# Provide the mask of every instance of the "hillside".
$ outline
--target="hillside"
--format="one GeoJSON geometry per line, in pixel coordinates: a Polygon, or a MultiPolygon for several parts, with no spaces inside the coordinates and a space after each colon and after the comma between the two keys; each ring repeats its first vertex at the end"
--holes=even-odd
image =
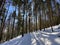
{"type": "Polygon", "coordinates": [[[39,30],[36,32],[29,33],[24,35],[24,37],[21,36],[21,35],[15,38],[10,40],[11,41],[7,41],[1,44],[0,45],[60,45],[60,29],[58,28],[59,26],[60,25],[52,27],[54,28],[54,32],[51,32],[50,26],[48,29],[47,27],[45,31],[44,32],[42,28],[42,31],[39,31],[39,30]]]}

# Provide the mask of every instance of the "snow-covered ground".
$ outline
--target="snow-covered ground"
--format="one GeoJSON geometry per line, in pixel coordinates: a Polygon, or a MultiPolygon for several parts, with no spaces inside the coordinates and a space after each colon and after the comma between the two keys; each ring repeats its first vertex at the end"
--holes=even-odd
{"type": "Polygon", "coordinates": [[[47,30],[45,31],[40,31],[38,30],[37,32],[33,32],[29,34],[29,33],[24,35],[24,37],[21,36],[21,35],[9,41],[7,41],[1,44],[0,45],[60,45],[60,29],[58,29],[59,25],[55,26],[53,26],[54,30],[54,32],[52,32],[50,27],[45,29],[47,30]]]}

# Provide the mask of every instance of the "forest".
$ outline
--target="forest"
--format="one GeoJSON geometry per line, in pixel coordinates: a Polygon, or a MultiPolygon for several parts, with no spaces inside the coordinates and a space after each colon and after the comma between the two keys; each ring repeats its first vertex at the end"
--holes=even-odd
{"type": "Polygon", "coordinates": [[[55,32],[53,30],[53,26],[56,25],[60,24],[60,0],[0,0],[0,43],[3,42],[7,41],[11,39],[20,35],[22,35],[23,38],[24,34],[25,34],[39,30],[41,31],[41,29],[44,29],[45,32],[45,28],[51,27],[52,32],[55,32]]]}

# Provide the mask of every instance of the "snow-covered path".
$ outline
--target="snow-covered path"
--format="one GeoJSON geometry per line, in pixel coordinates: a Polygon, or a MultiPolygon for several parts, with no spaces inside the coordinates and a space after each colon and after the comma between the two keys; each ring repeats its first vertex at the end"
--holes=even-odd
{"type": "Polygon", "coordinates": [[[36,45],[60,45],[60,37],[57,36],[60,36],[60,32],[46,32],[40,31],[42,32],[37,31],[39,32],[34,32],[33,34],[35,38],[34,38],[36,41],[36,45]]]}
{"type": "Polygon", "coordinates": [[[60,29],[55,29],[54,32],[51,32],[51,28],[50,30],[42,31],[33,32],[29,34],[30,33],[26,34],[25,35],[23,38],[20,36],[18,36],[18,37],[6,42],[2,44],[0,44],[1,45],[60,45],[60,36],[59,38],[60,34],[60,29]]]}

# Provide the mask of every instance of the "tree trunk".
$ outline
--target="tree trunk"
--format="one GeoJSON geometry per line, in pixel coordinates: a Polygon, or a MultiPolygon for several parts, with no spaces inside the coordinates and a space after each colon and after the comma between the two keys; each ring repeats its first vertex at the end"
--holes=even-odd
{"type": "Polygon", "coordinates": [[[50,22],[50,24],[52,32],[53,32],[52,21],[53,21],[52,18],[53,17],[52,10],[51,4],[51,0],[46,0],[48,9],[49,9],[49,16],[51,24],[50,22]]]}

